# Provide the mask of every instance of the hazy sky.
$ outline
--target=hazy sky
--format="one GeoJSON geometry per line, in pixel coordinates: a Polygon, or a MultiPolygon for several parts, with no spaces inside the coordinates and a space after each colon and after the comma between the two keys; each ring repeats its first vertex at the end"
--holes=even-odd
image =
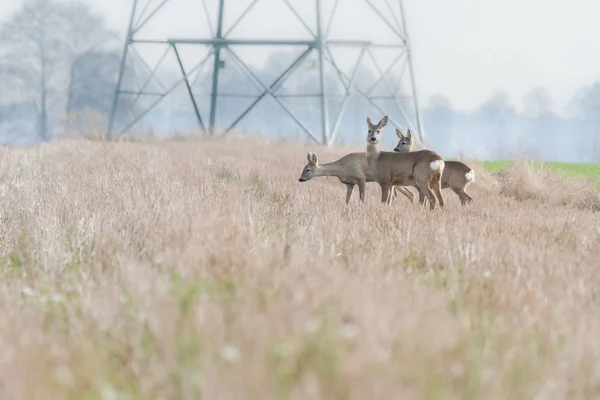
{"type": "MultiPolygon", "coordinates": [[[[600,25],[597,21],[600,10],[600,2],[596,0],[573,0],[569,2],[553,0],[405,0],[407,24],[412,43],[418,94],[423,105],[432,95],[439,94],[448,97],[456,108],[469,110],[486,100],[496,90],[505,90],[519,108],[525,94],[535,87],[546,86],[561,111],[578,89],[600,79],[600,46],[594,38],[600,37],[600,25]]],[[[255,15],[263,14],[263,18],[251,17],[242,33],[254,28],[268,34],[270,28],[279,26],[292,35],[298,32],[286,27],[291,24],[288,16],[280,11],[282,0],[260,0],[266,4],[255,15]]],[[[93,7],[107,17],[110,26],[124,34],[130,10],[130,0],[88,0],[93,7]]],[[[372,19],[365,19],[364,8],[352,4],[364,4],[364,0],[343,0],[343,13],[346,18],[342,32],[356,32],[361,28],[370,30],[374,23],[372,19]]],[[[197,22],[192,26],[204,25],[205,20],[187,11],[184,16],[177,14],[175,6],[165,12],[161,21],[151,29],[165,29],[171,24],[178,27],[187,18],[197,22]]],[[[22,0],[5,0],[0,3],[0,18],[3,19],[19,6],[22,0]]],[[[291,0],[298,5],[313,3],[308,0],[291,0]]],[[[236,0],[236,6],[244,0],[236,0]]]]}

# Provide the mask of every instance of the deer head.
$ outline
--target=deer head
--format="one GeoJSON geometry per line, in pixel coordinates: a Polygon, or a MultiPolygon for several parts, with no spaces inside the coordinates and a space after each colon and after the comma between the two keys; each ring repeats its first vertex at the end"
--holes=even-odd
{"type": "Polygon", "coordinates": [[[399,152],[401,153],[410,151],[412,146],[412,134],[409,128],[407,131],[406,137],[399,129],[395,129],[397,137],[398,135],[399,141],[397,145],[394,149],[394,152],[399,152]]]}
{"type": "Polygon", "coordinates": [[[381,136],[381,129],[387,124],[388,120],[388,116],[386,115],[380,120],[378,124],[373,124],[371,118],[367,117],[368,130],[367,141],[368,144],[376,145],[379,144],[381,136]]]}
{"type": "Polygon", "coordinates": [[[312,179],[315,175],[319,168],[318,159],[315,153],[309,152],[307,155],[307,163],[303,170],[300,179],[299,177],[299,182],[304,182],[312,179]]]}

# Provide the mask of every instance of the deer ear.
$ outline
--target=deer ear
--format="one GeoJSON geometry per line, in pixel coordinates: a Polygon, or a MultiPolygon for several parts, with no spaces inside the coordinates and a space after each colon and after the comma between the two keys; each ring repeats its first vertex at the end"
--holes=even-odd
{"type": "Polygon", "coordinates": [[[388,116],[386,114],[380,121],[378,124],[378,128],[380,128],[380,129],[387,125],[388,120],[388,116]]]}
{"type": "Polygon", "coordinates": [[[406,137],[410,139],[412,138],[412,134],[410,130],[410,128],[407,129],[407,133],[406,137]]]}
{"type": "Polygon", "coordinates": [[[313,153],[309,152],[307,154],[307,159],[308,163],[310,163],[312,158],[312,156],[311,158],[312,154],[313,153]]]}
{"type": "Polygon", "coordinates": [[[370,117],[368,115],[367,118],[367,123],[369,127],[373,125],[373,123],[370,117]]]}
{"type": "Polygon", "coordinates": [[[401,131],[397,128],[396,127],[395,131],[398,138],[401,139],[404,137],[401,131]]]}
{"type": "Polygon", "coordinates": [[[318,163],[318,159],[315,153],[312,153],[312,157],[311,162],[313,165],[317,165],[318,163]]]}

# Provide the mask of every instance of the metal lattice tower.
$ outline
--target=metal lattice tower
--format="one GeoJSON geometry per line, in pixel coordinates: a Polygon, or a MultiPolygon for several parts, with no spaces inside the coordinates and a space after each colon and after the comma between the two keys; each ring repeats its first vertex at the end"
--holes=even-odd
{"type": "MultiPolygon", "coordinates": [[[[225,134],[233,129],[264,99],[269,97],[277,103],[283,113],[292,119],[302,131],[317,143],[331,145],[335,139],[350,98],[355,94],[382,115],[389,114],[390,124],[400,128],[409,126],[417,135],[417,140],[424,144],[422,125],[416,90],[404,9],[402,1],[380,0],[271,0],[271,5],[254,16],[256,29],[268,31],[255,38],[250,38],[251,28],[235,37],[235,32],[243,22],[250,19],[257,6],[270,0],[229,0],[190,0],[204,13],[203,20],[196,19],[195,26],[200,33],[188,32],[187,37],[175,37],[166,32],[159,34],[147,34],[143,30],[172,4],[183,0],[133,0],[132,8],[108,128],[109,135],[125,133],[175,90],[184,84],[199,127],[202,132],[210,134],[225,134]],[[292,62],[267,84],[240,55],[243,50],[264,48],[268,46],[286,49],[296,53],[292,62]],[[221,72],[226,65],[234,65],[238,75],[247,77],[257,89],[257,93],[225,93],[219,89],[221,72]],[[318,98],[320,133],[306,125],[286,103],[287,99],[318,98]],[[272,10],[276,1],[289,12],[289,17],[303,27],[306,38],[296,39],[279,38],[279,34],[269,32],[269,26],[279,23],[281,12],[275,15],[272,10]],[[313,56],[312,64],[315,74],[315,93],[300,93],[296,90],[282,90],[288,78],[313,56]],[[250,98],[250,103],[219,132],[216,125],[217,109],[226,98],[235,97],[250,98]],[[134,105],[142,99],[151,100],[119,130],[115,129],[115,117],[127,95],[134,105]],[[172,85],[164,85],[156,74],[170,58],[179,75],[172,85]],[[372,63],[371,70],[376,81],[365,88],[357,77],[369,59],[372,63]],[[205,66],[206,90],[204,103],[193,90],[205,66]],[[205,54],[193,63],[184,62],[182,54],[183,48],[191,48],[194,55],[205,54]],[[156,47],[155,55],[160,54],[150,63],[137,46],[156,47]],[[347,20],[340,23],[342,32],[336,36],[331,30],[338,18],[347,20]],[[144,73],[140,74],[127,66],[134,61],[143,66],[144,73]],[[334,53],[339,49],[354,52],[354,56],[334,57],[334,53]],[[384,28],[377,38],[371,38],[370,32],[384,28]],[[238,14],[230,23],[225,23],[228,15],[238,14]],[[332,113],[332,101],[337,102],[337,113],[332,113]],[[336,93],[327,85],[340,88],[342,93],[336,93]],[[384,59],[390,60],[385,68],[381,65],[384,59]],[[367,32],[353,34],[362,28],[367,32]],[[373,19],[367,20],[367,13],[373,19]]],[[[188,6],[173,4],[169,21],[172,25],[177,12],[183,18],[189,11],[188,6]]]]}

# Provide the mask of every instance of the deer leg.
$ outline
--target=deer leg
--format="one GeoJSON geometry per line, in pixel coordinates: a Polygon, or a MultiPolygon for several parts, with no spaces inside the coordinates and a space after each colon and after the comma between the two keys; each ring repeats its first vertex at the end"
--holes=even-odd
{"type": "Polygon", "coordinates": [[[420,205],[424,205],[426,204],[425,201],[426,200],[425,196],[422,191],[418,185],[413,185],[414,189],[415,187],[418,193],[419,199],[418,201],[420,205]]]}
{"type": "Polygon", "coordinates": [[[430,210],[431,210],[435,209],[436,199],[427,181],[426,180],[418,183],[417,184],[419,185],[420,189],[424,194],[425,196],[429,201],[430,210]]]}
{"type": "Polygon", "coordinates": [[[358,185],[359,191],[359,196],[361,201],[364,202],[365,196],[365,182],[363,181],[359,181],[358,185]]]}
{"type": "Polygon", "coordinates": [[[407,197],[410,196],[410,192],[407,194],[403,189],[401,186],[393,185],[391,191],[391,199],[395,199],[400,196],[398,195],[401,193],[407,197]]]}
{"type": "Polygon", "coordinates": [[[390,187],[390,188],[388,192],[388,195],[387,204],[390,204],[392,199],[393,199],[393,188],[395,187],[391,186],[390,187]]]}
{"type": "Polygon", "coordinates": [[[462,205],[466,205],[466,204],[471,202],[472,198],[472,197],[465,192],[463,188],[457,187],[451,187],[451,190],[457,194],[458,195],[462,205]]]}
{"type": "Polygon", "coordinates": [[[437,185],[433,187],[433,190],[438,201],[440,208],[442,208],[442,210],[445,206],[445,204],[442,193],[441,192],[441,188],[437,185]]]}
{"type": "Polygon", "coordinates": [[[382,192],[382,202],[388,204],[389,202],[390,193],[392,186],[389,184],[380,184],[382,192]]]}
{"type": "Polygon", "coordinates": [[[398,191],[407,197],[412,204],[414,201],[414,194],[411,192],[406,188],[402,186],[394,186],[394,189],[398,191]]]}
{"type": "Polygon", "coordinates": [[[466,204],[470,203],[473,199],[464,189],[461,189],[465,199],[465,204],[466,204]]]}
{"type": "Polygon", "coordinates": [[[461,192],[461,189],[458,187],[451,187],[451,189],[459,198],[462,205],[466,204],[465,203],[465,200],[461,192]]]}
{"type": "Polygon", "coordinates": [[[439,203],[440,208],[444,208],[445,205],[443,197],[441,191],[441,174],[439,173],[435,173],[432,180],[432,188],[436,196],[439,203]]]}
{"type": "Polygon", "coordinates": [[[348,204],[350,200],[354,187],[354,185],[352,184],[346,184],[347,189],[346,200],[346,204],[348,204]]]}
{"type": "Polygon", "coordinates": [[[392,186],[390,190],[389,203],[397,197],[397,188],[394,186],[392,186]]]}

